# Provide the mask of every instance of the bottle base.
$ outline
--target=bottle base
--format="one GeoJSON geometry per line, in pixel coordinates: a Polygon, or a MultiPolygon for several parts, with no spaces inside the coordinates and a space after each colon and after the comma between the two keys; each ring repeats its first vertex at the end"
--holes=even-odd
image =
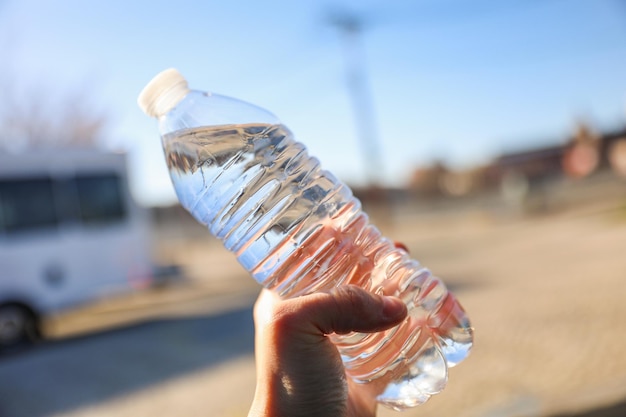
{"type": "Polygon", "coordinates": [[[421,394],[414,392],[412,387],[408,386],[394,386],[393,388],[389,387],[391,392],[384,391],[386,392],[377,397],[378,403],[395,411],[404,411],[408,409],[416,407],[425,403],[430,397],[429,395],[421,394]]]}
{"type": "Polygon", "coordinates": [[[396,411],[400,411],[420,405],[426,402],[431,396],[441,392],[445,388],[448,378],[448,371],[444,357],[441,351],[432,342],[428,342],[413,359],[408,361],[409,365],[405,370],[403,374],[388,382],[381,394],[377,395],[377,401],[381,404],[396,411]]]}

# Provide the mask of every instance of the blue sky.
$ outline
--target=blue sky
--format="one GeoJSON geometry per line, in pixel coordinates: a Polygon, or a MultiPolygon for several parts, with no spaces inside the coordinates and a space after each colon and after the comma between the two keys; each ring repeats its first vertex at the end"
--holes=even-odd
{"type": "Polygon", "coordinates": [[[248,100],[275,113],[327,168],[349,183],[362,183],[366,176],[346,80],[346,67],[340,33],[327,22],[331,10],[342,10],[359,17],[364,24],[362,39],[365,67],[374,110],[376,132],[382,151],[384,182],[403,185],[413,168],[438,159],[458,169],[482,163],[502,153],[565,140],[579,117],[600,129],[616,128],[626,123],[626,2],[621,0],[457,0],[263,1],[241,0],[217,1],[153,1],[0,0],[0,76],[11,77],[19,90],[39,89],[46,94],[64,94],[69,91],[84,90],[94,107],[106,111],[111,121],[107,131],[106,145],[128,149],[132,166],[132,187],[137,199],[146,204],[173,202],[174,196],[166,173],[155,122],[143,115],[136,105],[136,97],[145,84],[161,70],[176,66],[188,79],[192,87],[248,100]]]}

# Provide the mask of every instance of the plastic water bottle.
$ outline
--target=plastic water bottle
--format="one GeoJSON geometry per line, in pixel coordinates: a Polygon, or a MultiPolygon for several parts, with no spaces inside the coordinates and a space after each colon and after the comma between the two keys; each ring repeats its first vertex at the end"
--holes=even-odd
{"type": "Polygon", "coordinates": [[[271,113],[248,103],[215,94],[189,89],[186,81],[174,68],[158,74],[143,90],[138,101],[145,114],[157,118],[168,168],[180,203],[233,253],[241,264],[259,284],[286,297],[295,297],[345,284],[355,284],[375,293],[400,297],[408,307],[408,317],[403,323],[387,331],[371,334],[331,335],[341,354],[348,375],[358,383],[376,383],[379,403],[397,410],[417,406],[443,389],[447,381],[448,369],[466,358],[472,345],[473,331],[463,309],[439,279],[387,239],[372,225],[349,188],[320,166],[320,162],[308,154],[304,145],[295,141],[291,132],[271,113]]]}

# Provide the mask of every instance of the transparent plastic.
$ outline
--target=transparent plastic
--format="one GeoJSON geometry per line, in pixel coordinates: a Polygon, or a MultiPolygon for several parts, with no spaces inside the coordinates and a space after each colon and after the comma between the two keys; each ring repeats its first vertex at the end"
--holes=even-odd
{"type": "MultiPolygon", "coordinates": [[[[375,334],[353,334],[332,337],[341,354],[348,375],[357,382],[375,384],[379,403],[399,411],[421,404],[445,387],[449,368],[466,358],[473,343],[473,331],[463,309],[441,281],[386,238],[373,226],[348,187],[320,166],[319,161],[308,154],[304,145],[295,141],[292,134],[274,115],[253,105],[219,95],[188,89],[158,116],[163,148],[173,184],[181,204],[234,254],[240,263],[259,284],[286,297],[295,297],[345,284],[356,284],[372,292],[400,297],[406,303],[409,313],[407,319],[395,328],[375,334]]],[[[155,94],[139,103],[144,108],[154,108],[153,101],[161,99],[155,94]]]]}

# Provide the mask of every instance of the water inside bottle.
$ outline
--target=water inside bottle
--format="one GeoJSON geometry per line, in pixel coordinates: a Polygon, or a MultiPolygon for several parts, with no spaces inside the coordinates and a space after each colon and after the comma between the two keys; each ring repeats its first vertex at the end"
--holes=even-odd
{"type": "MultiPolygon", "coordinates": [[[[304,146],[295,142],[287,128],[279,125],[237,125],[184,131],[164,137],[166,160],[181,204],[198,220],[207,226],[212,233],[223,241],[226,248],[235,253],[239,261],[261,285],[277,291],[283,296],[296,296],[345,282],[365,285],[372,269],[372,257],[353,249],[358,236],[349,232],[359,230],[366,226],[367,218],[347,187],[328,172],[321,169],[318,160],[309,157],[304,146]],[[325,283],[320,280],[332,278],[325,283]]],[[[368,239],[370,244],[381,239],[379,235],[368,239]]]]}
{"type": "Polygon", "coordinates": [[[231,251],[235,253],[240,263],[260,284],[284,297],[293,297],[350,283],[377,293],[398,296],[407,304],[409,315],[402,324],[388,331],[374,334],[352,334],[332,337],[342,356],[348,374],[358,382],[382,381],[385,387],[378,400],[394,409],[413,407],[443,389],[447,380],[447,369],[467,357],[472,344],[472,330],[463,310],[440,280],[381,235],[369,222],[349,188],[321,167],[318,160],[309,156],[304,146],[294,140],[288,129],[282,125],[248,124],[184,130],[162,137],[167,163],[180,203],[231,251]]]}

